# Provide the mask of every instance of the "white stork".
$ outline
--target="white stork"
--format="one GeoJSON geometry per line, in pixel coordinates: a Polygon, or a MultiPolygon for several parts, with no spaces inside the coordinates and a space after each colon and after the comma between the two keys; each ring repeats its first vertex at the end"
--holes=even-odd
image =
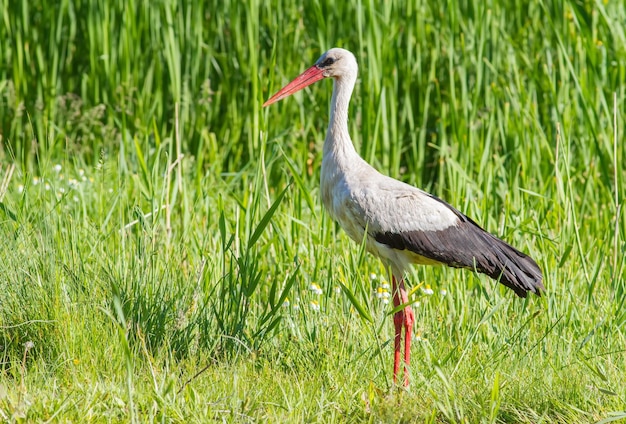
{"type": "Polygon", "coordinates": [[[540,295],[543,288],[541,270],[533,259],[482,229],[478,224],[444,201],[415,187],[381,174],[361,158],[355,149],[348,131],[348,106],[357,77],[358,65],[352,52],[339,48],[333,48],[324,53],[317,62],[264,103],[264,107],[276,102],[324,78],[332,77],[334,81],[331,104],[330,120],[324,145],[321,172],[321,193],[323,204],[331,215],[354,241],[360,244],[366,236],[367,251],[380,258],[391,268],[393,285],[392,290],[394,308],[400,305],[406,306],[394,314],[394,382],[397,383],[401,360],[402,328],[405,332],[404,357],[404,386],[409,384],[408,370],[414,314],[410,305],[403,275],[410,264],[443,265],[474,270],[485,274],[510,288],[520,297],[526,297],[528,291],[540,295]]]}

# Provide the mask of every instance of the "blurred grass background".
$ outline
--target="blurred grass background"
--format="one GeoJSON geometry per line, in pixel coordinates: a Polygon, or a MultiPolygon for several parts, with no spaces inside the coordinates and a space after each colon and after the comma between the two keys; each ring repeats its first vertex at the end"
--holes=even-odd
{"type": "Polygon", "coordinates": [[[624,277],[624,116],[626,77],[626,5],[622,1],[458,2],[306,2],[137,2],[85,1],[35,2],[6,0],[0,6],[0,231],[4,246],[0,253],[0,417],[9,422],[52,421],[256,421],[593,422],[624,418],[625,284],[624,277]],[[353,139],[363,157],[383,172],[433,192],[536,259],[545,272],[546,297],[521,301],[483,278],[454,270],[420,269],[412,276],[420,340],[415,349],[411,392],[399,394],[390,388],[391,359],[389,307],[384,302],[386,271],[343,235],[323,212],[318,199],[318,175],[331,83],[322,83],[268,110],[260,109],[263,101],[334,45],[354,51],[361,67],[349,117],[353,139]],[[353,300],[336,288],[345,283],[353,300]],[[371,323],[354,309],[367,310],[371,323]]]}

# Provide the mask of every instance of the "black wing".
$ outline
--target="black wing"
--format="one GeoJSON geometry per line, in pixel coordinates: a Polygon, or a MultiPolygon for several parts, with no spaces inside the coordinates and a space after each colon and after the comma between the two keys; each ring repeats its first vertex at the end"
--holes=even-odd
{"type": "Polygon", "coordinates": [[[542,283],[542,273],[536,262],[532,258],[487,232],[472,220],[442,200],[431,196],[454,211],[459,218],[459,223],[442,230],[434,231],[425,231],[381,232],[373,234],[375,240],[396,249],[402,250],[406,249],[417,254],[452,267],[474,269],[489,276],[515,291],[518,296],[526,297],[528,291],[540,295],[544,287],[542,283]]]}

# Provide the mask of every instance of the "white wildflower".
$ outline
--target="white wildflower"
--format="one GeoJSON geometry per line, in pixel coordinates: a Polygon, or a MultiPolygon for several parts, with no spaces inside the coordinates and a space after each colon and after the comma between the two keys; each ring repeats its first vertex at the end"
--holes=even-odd
{"type": "Polygon", "coordinates": [[[319,295],[323,294],[323,291],[320,287],[320,286],[315,283],[311,283],[310,288],[310,289],[315,295],[319,295]]]}

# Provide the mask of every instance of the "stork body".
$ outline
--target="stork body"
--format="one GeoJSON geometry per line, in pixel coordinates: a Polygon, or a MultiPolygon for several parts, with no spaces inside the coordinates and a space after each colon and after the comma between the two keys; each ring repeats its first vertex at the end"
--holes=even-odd
{"type": "Polygon", "coordinates": [[[405,333],[404,356],[404,384],[408,385],[408,371],[414,314],[410,306],[404,282],[404,274],[410,264],[437,265],[441,264],[459,268],[474,269],[491,277],[513,290],[519,297],[525,297],[528,291],[539,295],[543,288],[541,271],[533,259],[485,231],[472,220],[442,200],[410,185],[381,174],[361,158],[356,151],[348,132],[348,106],[356,80],[358,69],[355,57],[347,50],[335,48],[323,54],[317,62],[266,102],[265,107],[325,77],[332,77],[334,81],[329,125],[324,145],[321,172],[321,195],[324,206],[352,239],[359,243],[365,239],[367,250],[384,261],[392,270],[392,294],[394,307],[407,305],[394,314],[394,381],[397,382],[401,363],[403,328],[405,333]]]}

